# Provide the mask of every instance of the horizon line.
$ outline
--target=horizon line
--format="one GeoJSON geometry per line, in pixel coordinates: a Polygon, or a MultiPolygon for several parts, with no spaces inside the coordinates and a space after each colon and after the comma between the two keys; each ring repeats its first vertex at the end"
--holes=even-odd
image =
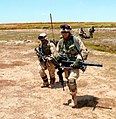
{"type": "MultiPolygon", "coordinates": [[[[71,21],[73,22],[66,21],[68,22],[64,21],[57,21],[55,22],[51,22],[54,23],[116,23],[113,21],[114,22],[110,21],[103,21],[99,22],[101,21],[97,22],[99,21],[93,21],[95,22],[91,21],[80,21],[82,22],[78,21],[71,21]]],[[[1,25],[5,25],[16,24],[36,24],[40,23],[41,24],[46,23],[44,24],[48,23],[52,23],[50,22],[7,22],[5,23],[0,23],[1,25]]]]}

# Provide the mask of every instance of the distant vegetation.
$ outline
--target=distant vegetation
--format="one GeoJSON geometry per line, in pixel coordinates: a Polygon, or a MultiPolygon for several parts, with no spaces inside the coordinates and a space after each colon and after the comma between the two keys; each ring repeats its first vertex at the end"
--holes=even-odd
{"type": "MultiPolygon", "coordinates": [[[[55,40],[57,40],[58,42],[60,34],[59,29],[60,24],[69,24],[71,25],[74,30],[75,28],[75,34],[78,35],[78,28],[83,27],[86,32],[87,30],[90,26],[94,26],[96,30],[94,34],[94,38],[89,39],[85,39],[84,42],[87,47],[92,49],[101,51],[106,52],[115,53],[116,55],[116,30],[107,30],[103,29],[99,30],[99,29],[97,31],[97,28],[112,28],[116,28],[116,22],[54,22],[53,25],[56,30],[56,33],[54,30],[54,34],[55,40]]],[[[43,22],[39,23],[23,23],[5,24],[0,24],[0,30],[5,30],[3,34],[2,32],[0,35],[0,41],[5,40],[7,41],[12,40],[32,40],[36,42],[38,35],[41,31],[37,30],[38,31],[29,31],[27,30],[25,33],[23,30],[19,31],[15,31],[16,28],[17,29],[43,29],[47,30],[45,31],[48,35],[49,38],[52,39],[51,24],[50,22],[42,23],[43,22]],[[14,31],[10,31],[10,30],[14,30],[14,31]],[[7,30],[9,31],[6,31],[7,30]]]]}
{"type": "MultiPolygon", "coordinates": [[[[15,29],[50,29],[51,27],[51,23],[49,22],[39,22],[37,23],[14,23],[4,24],[0,24],[0,30],[4,30],[15,29]]],[[[97,28],[116,28],[116,22],[53,22],[53,25],[55,29],[59,29],[60,24],[69,24],[73,27],[71,28],[78,28],[82,27],[87,28],[91,26],[93,26],[97,28]]]]}

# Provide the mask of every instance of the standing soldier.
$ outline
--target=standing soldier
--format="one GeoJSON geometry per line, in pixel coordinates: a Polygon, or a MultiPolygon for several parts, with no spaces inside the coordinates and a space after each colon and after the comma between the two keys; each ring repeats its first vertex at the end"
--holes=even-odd
{"type": "MultiPolygon", "coordinates": [[[[72,34],[72,30],[70,25],[65,24],[60,26],[61,30],[61,33],[62,37],[58,43],[57,45],[57,49],[58,53],[55,56],[58,62],[59,62],[63,65],[66,65],[64,64],[63,64],[61,60],[66,56],[65,60],[66,59],[69,60],[74,61],[74,63],[70,65],[75,67],[79,65],[79,61],[81,60],[85,60],[87,59],[88,51],[86,47],[84,45],[80,38],[81,37],[77,37],[72,34]]],[[[70,93],[70,94],[72,97],[72,99],[74,103],[73,107],[76,107],[77,105],[77,95],[76,97],[77,92],[77,88],[76,79],[78,79],[79,75],[79,69],[72,68],[74,69],[64,69],[65,74],[65,78],[67,79],[68,86],[70,93]]]]}
{"type": "Polygon", "coordinates": [[[39,59],[39,66],[40,64],[39,72],[41,77],[43,81],[43,84],[41,85],[42,89],[44,87],[50,87],[52,88],[55,82],[55,68],[54,64],[50,61],[52,58],[55,52],[55,48],[56,50],[54,43],[49,41],[47,37],[47,34],[43,33],[41,33],[38,37],[38,38],[41,42],[37,48],[34,49],[37,51],[36,53],[39,59]],[[49,72],[50,82],[50,86],[49,83],[48,78],[46,73],[45,70],[48,70],[49,72]]]}
{"type": "Polygon", "coordinates": [[[91,26],[88,30],[90,38],[93,38],[93,34],[95,31],[94,26],[91,26]]]}

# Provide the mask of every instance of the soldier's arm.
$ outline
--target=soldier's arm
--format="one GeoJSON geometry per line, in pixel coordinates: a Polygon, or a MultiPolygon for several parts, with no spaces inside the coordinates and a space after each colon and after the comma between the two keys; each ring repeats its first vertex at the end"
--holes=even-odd
{"type": "Polygon", "coordinates": [[[52,43],[50,43],[50,48],[52,55],[55,55],[57,51],[56,52],[56,48],[54,44],[52,43]]]}
{"type": "Polygon", "coordinates": [[[62,49],[63,41],[65,40],[61,39],[60,39],[57,45],[57,49],[56,47],[57,51],[58,52],[62,52],[63,48],[62,49]]]}
{"type": "MultiPolygon", "coordinates": [[[[80,39],[82,38],[77,37],[79,38],[77,38],[79,43],[81,55],[82,55],[83,59],[86,60],[89,52],[87,48],[85,46],[82,40],[80,39]]],[[[81,56],[78,56],[78,59],[82,59],[80,58],[81,56]]]]}

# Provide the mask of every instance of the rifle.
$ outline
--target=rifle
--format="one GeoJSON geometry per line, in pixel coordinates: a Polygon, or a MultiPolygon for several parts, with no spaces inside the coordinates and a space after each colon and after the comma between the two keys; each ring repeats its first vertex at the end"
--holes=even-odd
{"type": "Polygon", "coordinates": [[[71,66],[70,67],[66,67],[74,63],[74,61],[70,61],[62,60],[61,63],[65,65],[64,66],[63,68],[72,69],[76,68],[80,69],[84,72],[86,70],[87,66],[92,66],[103,67],[103,65],[102,64],[94,63],[89,62],[79,61],[79,65],[75,67],[71,66]]]}
{"type": "Polygon", "coordinates": [[[46,58],[43,52],[38,49],[40,48],[35,48],[35,50],[39,59],[40,62],[44,61],[45,62],[46,62],[46,58]]]}
{"type": "Polygon", "coordinates": [[[64,82],[62,73],[64,72],[64,71],[60,65],[55,58],[53,58],[50,60],[54,65],[56,69],[58,69],[57,75],[59,76],[59,81],[60,81],[63,88],[63,92],[64,90],[64,82]]]}
{"type": "MultiPolygon", "coordinates": [[[[57,70],[58,68],[58,72],[57,73],[59,77],[59,81],[60,81],[63,88],[63,92],[64,90],[64,82],[62,74],[64,71],[57,61],[57,60],[53,58],[50,60],[54,65],[57,70]]],[[[41,63],[41,61],[42,61],[46,62],[46,58],[43,52],[38,49],[40,48],[35,48],[35,50],[37,53],[38,55],[39,53],[38,57],[41,63]]]]}

